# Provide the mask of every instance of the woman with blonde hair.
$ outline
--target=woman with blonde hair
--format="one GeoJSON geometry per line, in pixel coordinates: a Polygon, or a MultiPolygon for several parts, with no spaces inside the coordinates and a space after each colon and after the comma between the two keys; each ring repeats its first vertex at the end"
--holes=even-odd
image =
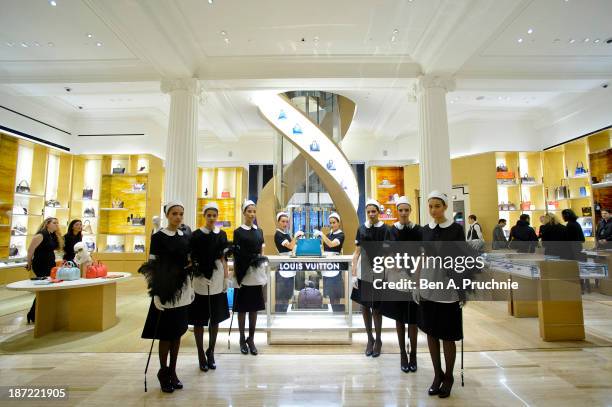
{"type": "Polygon", "coordinates": [[[567,234],[566,227],[562,225],[554,213],[546,213],[543,217],[543,224],[540,228],[540,236],[545,255],[558,256],[562,258],[566,257],[567,243],[567,234]]]}
{"type": "MultiPolygon", "coordinates": [[[[50,217],[45,219],[38,229],[31,242],[28,249],[26,270],[32,270],[37,277],[46,277],[50,275],[52,269],[55,265],[55,250],[63,250],[63,239],[60,233],[58,219],[53,217],[50,217]]],[[[35,318],[35,299],[31,308],[27,315],[27,323],[34,322],[35,318]]]]}

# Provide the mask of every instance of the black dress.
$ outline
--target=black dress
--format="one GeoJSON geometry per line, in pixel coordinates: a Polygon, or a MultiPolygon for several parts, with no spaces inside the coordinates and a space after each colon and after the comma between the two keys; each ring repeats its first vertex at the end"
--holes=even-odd
{"type": "MultiPolygon", "coordinates": [[[[358,283],[358,287],[353,289],[351,293],[351,299],[363,306],[376,309],[380,309],[380,301],[374,301],[373,296],[374,290],[372,282],[365,281],[359,278],[358,283]]],[[[366,224],[361,225],[357,230],[355,242],[356,246],[360,246],[362,242],[371,241],[384,241],[387,231],[387,226],[380,220],[376,225],[366,226],[366,224]]],[[[359,269],[356,274],[360,275],[359,269]]]]}
{"type": "Polygon", "coordinates": [[[197,274],[194,273],[193,287],[195,292],[195,297],[189,308],[188,320],[190,325],[199,326],[208,326],[210,320],[210,324],[217,324],[229,318],[229,311],[227,295],[223,290],[224,282],[224,273],[221,261],[228,246],[227,236],[225,231],[217,229],[213,231],[198,229],[190,235],[192,261],[199,265],[197,274]],[[210,285],[205,284],[204,279],[210,280],[210,285]]]}
{"type": "Polygon", "coordinates": [[[78,233],[77,235],[72,234],[68,234],[64,235],[64,250],[63,261],[73,261],[75,256],[74,245],[82,241],[82,234],[78,233]]]}
{"type": "MultiPolygon", "coordinates": [[[[295,277],[295,272],[292,276],[286,277],[282,276],[278,270],[275,274],[275,283],[276,287],[275,291],[276,299],[281,301],[284,303],[288,302],[293,295],[294,291],[295,277]]],[[[279,230],[276,230],[274,238],[276,248],[279,254],[286,254],[292,251],[288,248],[282,245],[284,241],[291,242],[291,238],[290,235],[279,230]]]]}
{"type": "Polygon", "coordinates": [[[566,257],[572,260],[582,261],[586,261],[586,254],[582,253],[583,246],[583,242],[585,242],[584,234],[581,226],[578,222],[574,221],[568,221],[566,225],[567,238],[569,246],[569,251],[566,257]]]}
{"type": "Polygon", "coordinates": [[[263,231],[254,225],[250,227],[243,225],[234,230],[234,244],[235,248],[234,257],[234,270],[237,281],[240,287],[234,290],[234,299],[233,308],[234,312],[253,312],[265,310],[265,304],[263,292],[263,287],[265,284],[263,277],[262,266],[259,259],[264,242],[263,231]]]}
{"type": "Polygon", "coordinates": [[[50,276],[51,270],[55,265],[55,256],[54,251],[58,249],[59,243],[56,234],[50,233],[46,230],[37,233],[43,236],[42,242],[38,245],[33,254],[32,263],[32,271],[39,277],[46,277],[50,276]]]}
{"type": "MultiPolygon", "coordinates": [[[[446,303],[421,299],[419,307],[418,320],[418,325],[421,330],[427,334],[439,339],[450,341],[460,340],[463,338],[462,325],[462,313],[459,301],[446,303]]],[[[436,225],[432,229],[431,225],[427,225],[422,228],[423,241],[465,241],[465,234],[462,226],[449,220],[444,226],[436,225]]],[[[426,255],[438,255],[428,251],[426,255]]]]}
{"type": "Polygon", "coordinates": [[[189,255],[190,247],[188,238],[183,234],[176,233],[172,236],[168,235],[163,228],[151,236],[150,255],[159,259],[160,267],[159,273],[172,273],[165,276],[177,280],[176,285],[182,286],[179,300],[173,303],[163,302],[164,310],[160,312],[154,304],[154,299],[152,299],[150,305],[141,337],[145,339],[174,340],[179,339],[188,329],[188,314],[189,306],[193,299],[193,291],[191,285],[191,277],[184,271],[189,261],[189,255]]]}
{"type": "MultiPolygon", "coordinates": [[[[325,276],[326,272],[323,272],[324,296],[330,297],[330,300],[339,299],[344,297],[344,281],[342,272],[338,272],[333,276],[325,276]]],[[[335,232],[337,233],[332,232],[327,235],[327,238],[331,241],[337,240],[341,243],[333,248],[324,243],[324,251],[341,254],[343,245],[345,238],[345,234],[341,231],[335,232]]]]}
{"type": "MultiPolygon", "coordinates": [[[[418,304],[413,301],[383,301],[381,305],[381,313],[386,317],[407,324],[417,324],[418,320],[418,304]]],[[[401,226],[398,222],[388,228],[386,240],[391,241],[423,241],[423,235],[421,226],[414,224],[401,226]]],[[[408,253],[417,257],[418,253],[408,253]]]]}

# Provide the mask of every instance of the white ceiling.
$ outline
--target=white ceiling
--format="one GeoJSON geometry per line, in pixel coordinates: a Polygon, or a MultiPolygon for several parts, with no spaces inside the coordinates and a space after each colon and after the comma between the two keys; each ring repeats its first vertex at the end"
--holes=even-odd
{"type": "Polygon", "coordinates": [[[599,90],[602,83],[612,80],[612,45],[604,41],[612,36],[612,2],[608,0],[317,0],[291,3],[285,0],[214,0],[212,4],[205,0],[57,0],[55,8],[45,0],[2,1],[0,44],[0,92],[26,99],[78,121],[90,118],[145,117],[166,125],[170,99],[158,89],[162,77],[200,77],[207,96],[200,109],[200,129],[205,135],[229,141],[271,133],[270,127],[261,119],[252,101],[259,92],[280,92],[293,89],[317,89],[337,92],[353,99],[358,106],[351,132],[392,139],[412,133],[416,127],[416,109],[408,94],[418,74],[440,71],[456,76],[458,89],[447,96],[450,120],[498,118],[536,121],[588,94],[599,90]]]}

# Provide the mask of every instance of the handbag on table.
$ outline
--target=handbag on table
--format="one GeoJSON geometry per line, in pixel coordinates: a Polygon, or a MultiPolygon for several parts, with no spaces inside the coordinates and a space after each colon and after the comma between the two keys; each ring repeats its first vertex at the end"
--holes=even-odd
{"type": "Polygon", "coordinates": [[[56,274],[56,278],[60,280],[69,281],[77,280],[81,278],[81,270],[71,261],[69,261],[64,263],[61,267],[58,268],[56,274]]]}
{"type": "Polygon", "coordinates": [[[85,277],[88,279],[106,277],[108,273],[108,269],[107,266],[99,261],[97,261],[87,267],[86,273],[85,277]]]}
{"type": "Polygon", "coordinates": [[[91,188],[85,188],[83,189],[82,198],[84,200],[92,200],[93,198],[93,189],[91,188]]]}
{"type": "Polygon", "coordinates": [[[16,187],[16,192],[19,193],[30,193],[31,190],[30,189],[29,183],[25,180],[21,180],[16,187]]]}

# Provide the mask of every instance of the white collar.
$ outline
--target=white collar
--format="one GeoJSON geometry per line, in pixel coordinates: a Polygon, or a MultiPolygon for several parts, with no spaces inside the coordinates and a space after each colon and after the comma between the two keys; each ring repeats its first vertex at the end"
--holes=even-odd
{"type": "Polygon", "coordinates": [[[283,234],[287,235],[288,233],[278,228],[275,230],[283,234]]]}
{"type": "Polygon", "coordinates": [[[177,232],[179,236],[183,236],[185,234],[179,229],[176,230],[178,231],[171,231],[165,228],[160,229],[161,232],[169,236],[175,236],[177,232]]]}
{"type": "Polygon", "coordinates": [[[338,229],[338,230],[334,232],[333,230],[330,234],[333,234],[331,235],[336,234],[342,233],[344,232],[340,229],[338,229]]]}
{"type": "MultiPolygon", "coordinates": [[[[366,222],[364,224],[366,228],[371,228],[372,226],[372,225],[369,220],[366,220],[366,222]]],[[[375,224],[374,227],[380,227],[385,224],[384,223],[384,222],[379,220],[378,223],[375,224]]]]}
{"type": "Polygon", "coordinates": [[[399,221],[397,222],[395,222],[394,225],[398,230],[403,230],[406,225],[409,229],[413,229],[415,225],[413,222],[409,221],[409,223],[405,225],[400,223],[399,221]]]}
{"type": "Polygon", "coordinates": [[[247,226],[246,224],[242,224],[240,227],[246,230],[257,229],[257,225],[253,224],[252,226],[247,226]]]}
{"type": "MultiPolygon", "coordinates": [[[[211,230],[210,230],[204,226],[199,229],[205,234],[209,234],[211,231],[211,230]]],[[[220,233],[220,228],[219,228],[216,226],[215,226],[212,232],[216,234],[220,233]]]]}
{"type": "Polygon", "coordinates": [[[451,219],[447,219],[446,221],[440,224],[435,223],[435,221],[430,222],[429,225],[430,229],[434,229],[436,226],[440,226],[440,228],[446,228],[455,222],[451,219]]]}
{"type": "MultiPolygon", "coordinates": [[[[385,224],[386,223],[381,220],[378,221],[378,222],[374,227],[378,228],[385,224]]],[[[372,223],[371,225],[369,218],[364,224],[367,229],[368,227],[368,229],[372,227],[372,223]]]]}

